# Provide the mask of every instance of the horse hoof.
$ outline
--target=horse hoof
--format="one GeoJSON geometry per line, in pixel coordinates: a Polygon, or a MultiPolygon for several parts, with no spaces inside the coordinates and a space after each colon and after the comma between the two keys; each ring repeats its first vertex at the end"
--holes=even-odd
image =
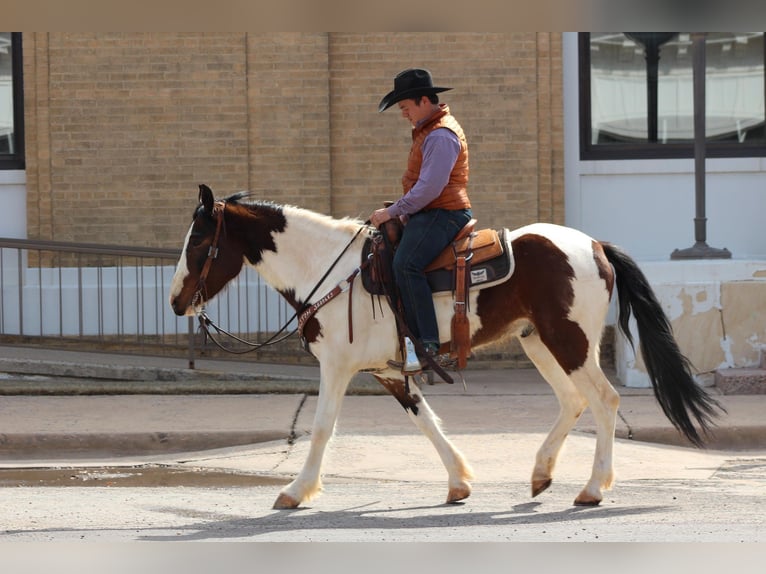
{"type": "Polygon", "coordinates": [[[598,506],[602,499],[585,493],[580,493],[574,502],[574,506],[598,506]]]}
{"type": "Polygon", "coordinates": [[[471,493],[470,487],[466,486],[456,487],[450,488],[447,499],[447,503],[455,503],[465,499],[469,497],[471,493]]]}
{"type": "Polygon", "coordinates": [[[549,488],[552,483],[551,477],[546,479],[538,480],[532,480],[532,497],[535,497],[541,493],[549,488]]]}
{"type": "Polygon", "coordinates": [[[298,507],[300,503],[290,496],[282,492],[278,497],[273,506],[273,509],[294,509],[298,507]]]}

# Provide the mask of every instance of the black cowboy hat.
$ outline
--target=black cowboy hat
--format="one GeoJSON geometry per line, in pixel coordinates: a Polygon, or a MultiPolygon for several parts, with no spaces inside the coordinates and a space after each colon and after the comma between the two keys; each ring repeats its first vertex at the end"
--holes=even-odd
{"type": "Polygon", "coordinates": [[[399,73],[394,80],[394,90],[383,97],[379,105],[379,112],[382,112],[394,104],[402,100],[410,98],[417,98],[424,95],[429,95],[438,93],[452,89],[452,88],[434,86],[430,72],[424,69],[408,69],[399,73]]]}

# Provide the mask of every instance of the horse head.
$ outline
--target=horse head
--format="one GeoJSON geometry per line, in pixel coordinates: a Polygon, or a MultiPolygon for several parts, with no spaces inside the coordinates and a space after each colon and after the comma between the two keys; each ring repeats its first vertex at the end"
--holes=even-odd
{"type": "Polygon", "coordinates": [[[199,203],[194,212],[192,223],[186,237],[185,241],[170,288],[170,304],[176,315],[191,315],[207,301],[216,295],[228,282],[239,274],[244,260],[244,243],[226,228],[230,207],[225,200],[215,201],[211,188],[202,184],[199,193],[199,203]]]}

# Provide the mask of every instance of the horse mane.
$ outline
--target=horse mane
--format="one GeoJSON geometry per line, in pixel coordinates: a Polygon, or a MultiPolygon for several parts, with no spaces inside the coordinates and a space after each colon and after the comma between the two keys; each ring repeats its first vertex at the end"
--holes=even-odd
{"type": "Polygon", "coordinates": [[[358,218],[349,217],[337,218],[305,208],[287,204],[280,204],[269,200],[257,199],[253,191],[241,191],[232,194],[223,199],[225,202],[230,204],[237,205],[256,210],[260,208],[292,215],[296,215],[301,219],[305,219],[318,224],[335,229],[341,230],[348,233],[356,233],[360,227],[365,223],[358,218]]]}

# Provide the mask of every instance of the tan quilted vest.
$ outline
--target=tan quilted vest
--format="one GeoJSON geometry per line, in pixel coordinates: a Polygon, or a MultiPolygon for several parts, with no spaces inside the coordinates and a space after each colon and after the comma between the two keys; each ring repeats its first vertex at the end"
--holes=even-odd
{"type": "Polygon", "coordinates": [[[438,197],[427,205],[425,209],[441,208],[450,210],[465,209],[471,207],[467,192],[468,173],[469,171],[467,142],[461,126],[449,112],[449,106],[440,103],[441,110],[423,124],[413,129],[412,134],[413,141],[408,160],[407,169],[402,177],[403,193],[406,194],[414,185],[418,179],[423,160],[421,146],[426,136],[434,130],[440,128],[447,128],[456,134],[460,143],[460,151],[449,178],[447,185],[438,197]]]}

